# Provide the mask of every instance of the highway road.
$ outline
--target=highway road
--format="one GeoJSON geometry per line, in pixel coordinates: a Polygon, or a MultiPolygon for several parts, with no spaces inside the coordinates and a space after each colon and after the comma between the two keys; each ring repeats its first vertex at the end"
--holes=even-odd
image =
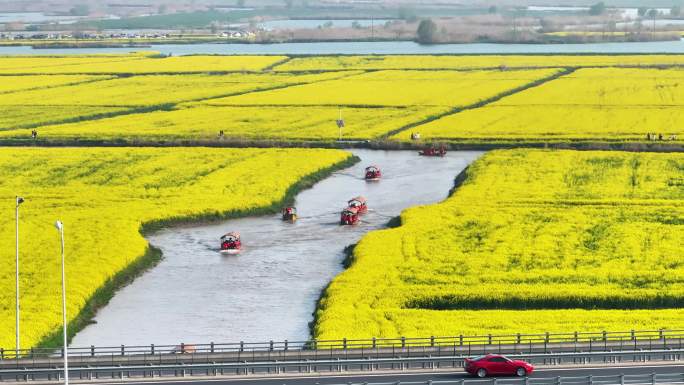
{"type": "MultiPolygon", "coordinates": [[[[363,373],[328,375],[311,375],[299,377],[290,376],[272,377],[212,378],[205,377],[193,379],[182,379],[172,378],[159,380],[131,381],[124,381],[128,385],[146,385],[156,383],[183,385],[232,385],[239,384],[262,385],[308,385],[380,383],[391,384],[399,381],[423,383],[429,380],[436,381],[457,381],[461,379],[472,379],[472,377],[466,374],[461,370],[447,371],[423,373],[410,372],[373,374],[363,373]]],[[[643,365],[625,364],[616,364],[612,366],[566,367],[541,367],[536,370],[531,377],[535,379],[562,377],[602,376],[646,374],[667,374],[684,373],[684,363],[644,363],[643,365]]],[[[122,385],[121,381],[111,382],[111,384],[122,385]]],[[[98,382],[98,384],[110,384],[106,382],[98,382]]],[[[515,377],[506,377],[513,380],[515,377]]],[[[679,382],[684,381],[683,377],[679,382]]]]}

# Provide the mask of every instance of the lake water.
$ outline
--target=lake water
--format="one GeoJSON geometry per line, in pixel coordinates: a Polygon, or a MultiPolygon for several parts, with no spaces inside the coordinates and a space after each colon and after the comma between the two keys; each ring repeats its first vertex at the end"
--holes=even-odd
{"type": "Polygon", "coordinates": [[[0,55],[55,55],[70,54],[121,53],[144,50],[151,50],[174,55],[203,54],[222,54],[226,55],[253,54],[306,54],[310,55],[357,54],[503,54],[588,53],[684,53],[684,40],[651,42],[578,44],[449,44],[421,45],[410,41],[374,42],[335,42],[260,44],[163,44],[140,48],[92,48],[70,49],[34,49],[26,46],[0,47],[0,55]]]}

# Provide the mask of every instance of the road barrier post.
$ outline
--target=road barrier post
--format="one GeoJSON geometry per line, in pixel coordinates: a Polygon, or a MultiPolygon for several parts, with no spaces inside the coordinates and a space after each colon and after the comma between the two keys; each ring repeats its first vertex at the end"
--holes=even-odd
{"type": "Polygon", "coordinates": [[[211,342],[210,343],[210,353],[214,353],[215,352],[214,348],[215,348],[214,344],[215,345],[213,341],[211,342]]]}
{"type": "Polygon", "coordinates": [[[155,353],[155,347],[153,343],[152,345],[151,343],[150,348],[151,355],[154,355],[155,353]]]}
{"type": "Polygon", "coordinates": [[[90,349],[91,355],[91,356],[95,356],[95,349],[94,345],[91,345],[90,349]]]}
{"type": "Polygon", "coordinates": [[[125,354],[125,347],[122,343],[121,348],[121,356],[124,356],[125,354]]]}

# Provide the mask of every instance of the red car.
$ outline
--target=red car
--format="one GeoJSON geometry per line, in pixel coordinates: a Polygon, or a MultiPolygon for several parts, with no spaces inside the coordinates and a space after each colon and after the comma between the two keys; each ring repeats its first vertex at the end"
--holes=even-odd
{"type": "Polygon", "coordinates": [[[531,374],[534,370],[534,366],[524,361],[516,360],[511,360],[502,355],[488,354],[488,355],[465,360],[465,369],[468,373],[481,378],[491,375],[515,375],[522,377],[531,374]]]}

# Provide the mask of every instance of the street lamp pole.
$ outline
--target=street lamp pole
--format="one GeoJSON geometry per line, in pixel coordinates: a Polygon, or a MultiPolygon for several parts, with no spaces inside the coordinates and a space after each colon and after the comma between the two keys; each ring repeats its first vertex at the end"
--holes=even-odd
{"type": "Polygon", "coordinates": [[[64,367],[64,384],[69,385],[68,368],[68,358],[67,335],[66,299],[66,288],[65,275],[64,236],[63,223],[57,219],[55,226],[60,233],[61,247],[61,262],[62,284],[62,302],[63,324],[63,345],[64,367]]]}
{"type": "Polygon", "coordinates": [[[16,261],[15,265],[16,269],[15,274],[15,288],[16,296],[15,300],[16,310],[15,317],[16,315],[16,323],[15,327],[16,335],[16,346],[15,344],[16,352],[16,356],[18,359],[20,352],[20,316],[19,273],[19,206],[24,202],[24,198],[17,196],[16,195],[15,218],[16,231],[15,233],[16,237],[15,241],[16,247],[16,261]]]}

